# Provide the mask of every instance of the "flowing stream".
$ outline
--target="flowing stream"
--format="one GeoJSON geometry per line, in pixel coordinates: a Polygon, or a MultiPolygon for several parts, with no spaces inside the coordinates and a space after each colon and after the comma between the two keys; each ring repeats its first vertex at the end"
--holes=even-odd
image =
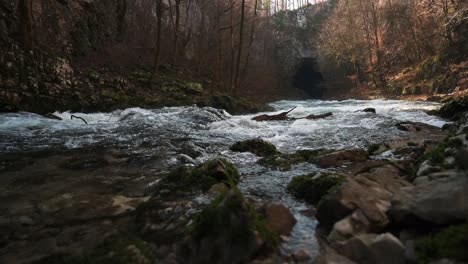
{"type": "Polygon", "coordinates": [[[396,128],[395,124],[401,121],[421,122],[441,127],[445,122],[439,118],[427,115],[425,111],[438,108],[440,104],[428,102],[415,102],[391,100],[375,100],[369,101],[357,100],[335,101],[307,100],[306,101],[280,101],[271,104],[278,113],[293,107],[297,107],[289,116],[296,117],[333,112],[333,116],[318,120],[299,119],[294,121],[257,122],[250,119],[255,115],[246,115],[232,116],[224,111],[211,108],[185,107],[172,107],[150,110],[134,108],[106,113],[96,113],[92,114],[74,113],[74,115],[84,118],[88,124],[79,119],[70,119],[71,112],[54,113],[64,121],[45,118],[31,113],[0,113],[0,154],[4,155],[40,151],[52,151],[64,149],[78,149],[89,146],[101,146],[105,148],[116,148],[145,162],[145,168],[152,173],[165,172],[176,166],[184,164],[197,164],[217,156],[223,156],[235,163],[243,176],[239,187],[245,194],[253,196],[258,199],[280,201],[290,208],[298,221],[294,228],[289,240],[282,245],[283,253],[290,254],[304,248],[314,257],[319,250],[313,233],[317,222],[309,213],[311,207],[287,194],[286,187],[293,176],[322,170],[311,164],[298,164],[289,171],[280,171],[268,169],[255,163],[259,158],[249,153],[232,153],[228,147],[237,141],[259,137],[276,145],[280,151],[288,153],[303,149],[327,148],[332,149],[354,148],[358,147],[365,148],[372,143],[388,141],[402,137],[404,133],[396,128]],[[369,107],[376,108],[377,114],[357,111],[369,107]]]}

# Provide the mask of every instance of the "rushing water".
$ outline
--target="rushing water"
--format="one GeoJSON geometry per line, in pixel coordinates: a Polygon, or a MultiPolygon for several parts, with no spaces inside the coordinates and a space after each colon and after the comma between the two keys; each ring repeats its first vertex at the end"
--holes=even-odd
{"type": "Polygon", "coordinates": [[[151,110],[134,108],[106,113],[84,114],[75,112],[75,115],[84,118],[88,124],[79,119],[70,119],[71,112],[54,113],[64,121],[49,119],[30,113],[10,113],[0,114],[0,153],[19,153],[40,150],[52,151],[65,148],[71,149],[94,145],[117,148],[132,155],[144,157],[156,157],[149,166],[152,170],[165,171],[176,165],[187,163],[199,163],[216,156],[224,156],[236,164],[242,175],[240,186],[242,191],[259,199],[270,199],[282,202],[290,208],[298,221],[288,242],[283,244],[282,251],[287,254],[303,249],[315,256],[318,249],[314,235],[316,221],[305,213],[311,208],[304,203],[296,200],[286,192],[286,187],[293,176],[321,170],[310,164],[299,164],[290,171],[285,172],[270,170],[255,163],[258,157],[249,153],[232,153],[228,147],[237,141],[259,137],[274,144],[283,152],[293,152],[300,149],[365,147],[372,143],[386,141],[400,137],[405,133],[395,129],[395,124],[400,121],[421,122],[441,127],[445,122],[424,112],[439,107],[438,103],[388,100],[377,100],[367,101],[357,100],[333,101],[307,100],[309,101],[280,101],[272,104],[277,113],[295,107],[289,116],[298,118],[313,114],[333,112],[333,116],[319,120],[300,119],[292,121],[257,122],[250,119],[255,115],[232,116],[224,111],[211,108],[185,107],[174,107],[151,110]],[[368,113],[357,111],[369,107],[376,108],[377,114],[368,113]]]}

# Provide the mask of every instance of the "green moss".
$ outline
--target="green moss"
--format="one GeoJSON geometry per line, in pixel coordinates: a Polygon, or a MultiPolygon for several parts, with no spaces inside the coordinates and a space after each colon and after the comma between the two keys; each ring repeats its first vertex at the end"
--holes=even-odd
{"type": "Polygon", "coordinates": [[[195,216],[193,223],[190,227],[190,232],[195,240],[198,241],[205,239],[228,242],[235,247],[245,247],[245,252],[248,252],[251,248],[255,247],[255,232],[257,232],[267,245],[275,248],[279,242],[279,236],[269,230],[266,226],[265,220],[263,216],[257,212],[252,204],[246,201],[241,192],[236,188],[232,190],[221,194],[214,200],[201,212],[195,216]]]}
{"type": "Polygon", "coordinates": [[[149,245],[149,244],[138,238],[125,236],[112,236],[101,243],[89,252],[85,252],[80,256],[53,256],[42,260],[36,263],[59,264],[134,264],[150,264],[155,262],[155,258],[152,250],[149,245]]]}
{"type": "Polygon", "coordinates": [[[433,165],[444,163],[443,162],[446,157],[446,153],[445,150],[448,148],[457,148],[463,145],[463,142],[458,138],[447,138],[436,147],[424,155],[423,160],[430,160],[433,165]]]}
{"type": "Polygon", "coordinates": [[[332,174],[326,174],[318,176],[315,176],[315,174],[306,175],[294,177],[288,185],[288,189],[296,198],[303,199],[308,202],[314,205],[318,204],[322,197],[333,191],[333,189],[339,187],[343,182],[345,178],[344,176],[332,174]]]}
{"type": "Polygon", "coordinates": [[[267,167],[274,168],[284,171],[291,169],[292,165],[305,162],[314,162],[315,158],[321,155],[327,154],[332,152],[335,150],[321,149],[315,150],[300,150],[294,153],[290,154],[278,154],[273,156],[269,156],[259,160],[258,163],[259,164],[267,167]]]}
{"type": "Polygon", "coordinates": [[[230,187],[236,186],[239,180],[239,173],[232,163],[222,158],[217,158],[201,164],[194,168],[181,167],[169,173],[167,180],[185,188],[192,189],[200,188],[201,190],[205,191],[209,190],[212,185],[219,183],[223,183],[230,187]]]}
{"type": "Polygon", "coordinates": [[[415,247],[419,263],[428,263],[432,260],[435,260],[445,258],[453,259],[459,261],[468,261],[468,224],[464,224],[456,225],[448,227],[435,234],[418,239],[415,244],[415,247]]]}
{"type": "Polygon", "coordinates": [[[230,149],[231,151],[240,152],[250,152],[258,156],[260,156],[265,157],[274,155],[279,153],[274,145],[261,139],[250,139],[252,140],[247,140],[238,142],[231,146],[230,149]]]}
{"type": "Polygon", "coordinates": [[[371,145],[367,148],[367,151],[370,156],[371,155],[380,148],[380,144],[373,144],[371,145]]]}

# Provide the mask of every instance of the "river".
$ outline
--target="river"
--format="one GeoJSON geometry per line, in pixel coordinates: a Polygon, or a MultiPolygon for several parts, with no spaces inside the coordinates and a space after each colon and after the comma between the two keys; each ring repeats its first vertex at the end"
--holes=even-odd
{"type": "Polygon", "coordinates": [[[280,151],[288,153],[303,149],[327,148],[332,149],[355,148],[365,148],[373,143],[391,141],[403,136],[405,132],[398,130],[394,125],[401,121],[421,122],[440,127],[445,121],[424,112],[438,108],[440,104],[429,102],[386,100],[356,100],[334,101],[308,100],[306,101],[279,101],[271,104],[276,113],[296,107],[289,116],[298,118],[313,114],[332,112],[333,116],[318,120],[299,119],[294,121],[257,122],[250,119],[255,115],[243,115],[233,116],[224,111],[207,107],[172,107],[150,110],[133,108],[106,113],[72,113],[86,120],[87,124],[80,119],[72,118],[69,112],[55,113],[61,120],[50,119],[31,113],[0,113],[0,154],[5,155],[27,153],[41,151],[52,152],[65,149],[78,149],[91,146],[116,149],[139,160],[148,174],[160,174],[180,165],[191,165],[200,163],[214,157],[223,156],[236,164],[242,176],[239,187],[246,194],[258,199],[279,201],[289,207],[298,221],[293,230],[290,239],[282,245],[283,254],[290,254],[300,249],[305,249],[314,257],[318,252],[318,246],[313,232],[318,222],[307,213],[311,208],[306,204],[295,199],[286,192],[286,187],[293,176],[323,170],[311,164],[300,164],[293,166],[292,170],[283,172],[266,168],[255,163],[259,158],[249,153],[233,153],[228,148],[237,141],[259,137],[276,145],[280,151]],[[358,111],[370,107],[376,109],[377,114],[358,111]]]}

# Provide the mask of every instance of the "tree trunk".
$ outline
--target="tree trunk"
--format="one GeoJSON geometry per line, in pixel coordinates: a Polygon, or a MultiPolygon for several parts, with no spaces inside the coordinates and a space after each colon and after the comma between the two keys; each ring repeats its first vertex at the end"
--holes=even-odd
{"type": "Polygon", "coordinates": [[[157,26],[157,30],[156,35],[157,33],[156,41],[153,70],[153,72],[150,78],[150,86],[155,76],[157,74],[160,62],[161,41],[162,29],[162,24],[163,4],[162,0],[156,0],[156,6],[157,26]]]}
{"type": "Polygon", "coordinates": [[[20,19],[20,34],[22,43],[24,48],[28,50],[33,48],[34,44],[33,28],[32,5],[32,0],[20,0],[18,7],[20,19]]]}
{"type": "Polygon", "coordinates": [[[241,18],[239,34],[239,45],[237,57],[237,62],[235,79],[236,83],[234,92],[237,92],[237,89],[239,89],[240,79],[240,74],[239,76],[240,70],[240,66],[242,53],[243,43],[243,33],[245,18],[245,0],[241,0],[241,18]]]}

